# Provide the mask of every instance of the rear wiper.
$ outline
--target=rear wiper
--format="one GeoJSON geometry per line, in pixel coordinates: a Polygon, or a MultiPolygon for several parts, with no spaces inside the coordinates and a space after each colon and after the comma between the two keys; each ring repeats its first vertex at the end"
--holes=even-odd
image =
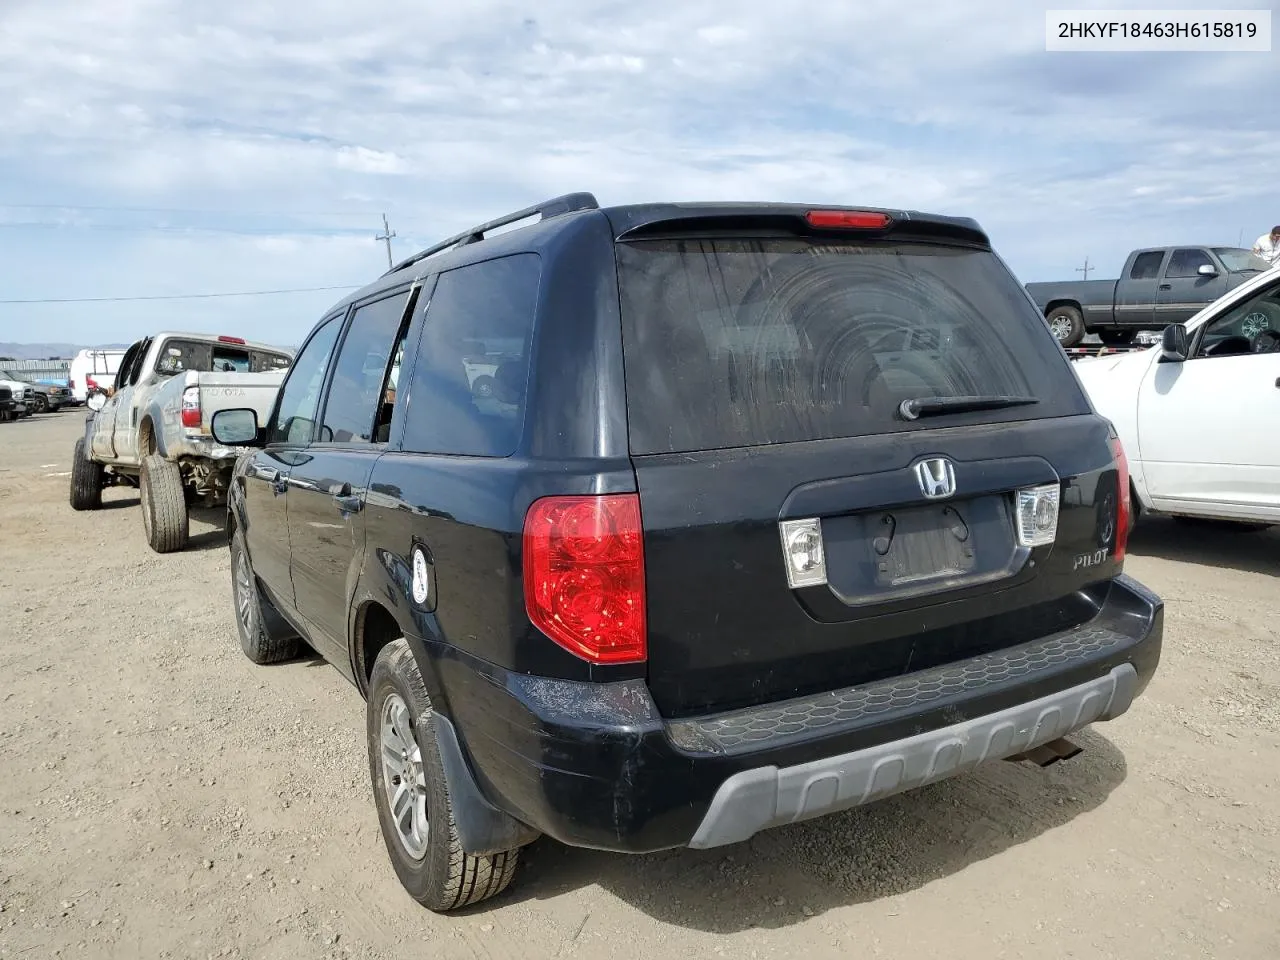
{"type": "Polygon", "coordinates": [[[926,416],[1004,408],[1018,406],[1035,404],[1039,402],[1037,398],[1005,395],[985,396],[926,397],[904,400],[899,407],[899,413],[904,420],[913,420],[926,416]]]}

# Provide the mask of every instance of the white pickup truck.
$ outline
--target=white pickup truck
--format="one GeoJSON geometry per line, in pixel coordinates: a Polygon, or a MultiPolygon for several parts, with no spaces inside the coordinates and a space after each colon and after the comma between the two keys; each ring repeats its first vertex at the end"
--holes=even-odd
{"type": "Polygon", "coordinates": [[[1124,355],[1077,361],[1072,365],[1097,411],[1113,422],[1128,456],[1134,517],[1139,511],[1224,524],[1235,530],[1259,529],[1280,523],[1280,443],[1274,438],[1280,418],[1280,270],[1257,275],[1199,312],[1184,324],[1166,326],[1160,346],[1124,355]]]}
{"type": "Polygon", "coordinates": [[[265,423],[294,354],[290,351],[233,337],[163,331],[132,344],[122,358],[110,396],[92,396],[84,437],[75,442],[69,503],[76,510],[97,509],[104,486],[126,484],[139,487],[145,532],[150,546],[159,553],[184,549],[189,535],[189,506],[217,506],[225,502],[227,483],[241,449],[216,443],[209,428],[213,414],[224,408],[252,408],[265,423]]]}

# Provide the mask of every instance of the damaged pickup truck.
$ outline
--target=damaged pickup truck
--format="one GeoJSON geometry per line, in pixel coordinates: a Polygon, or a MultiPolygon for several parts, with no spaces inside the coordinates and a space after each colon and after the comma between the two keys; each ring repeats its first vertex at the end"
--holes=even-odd
{"type": "Polygon", "coordinates": [[[124,354],[111,395],[92,397],[84,437],[75,442],[69,502],[76,511],[99,508],[104,487],[122,484],[139,487],[144,527],[149,545],[159,553],[183,550],[189,538],[189,507],[224,505],[227,485],[241,448],[216,443],[209,428],[213,414],[223,408],[252,408],[265,420],[294,357],[291,351],[227,336],[164,332],[136,341],[124,354]]]}

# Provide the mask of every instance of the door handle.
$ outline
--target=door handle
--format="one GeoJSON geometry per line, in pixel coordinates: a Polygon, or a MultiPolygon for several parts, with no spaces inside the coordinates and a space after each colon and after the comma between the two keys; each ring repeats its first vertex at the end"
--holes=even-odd
{"type": "Polygon", "coordinates": [[[341,513],[345,515],[358,512],[362,509],[363,501],[359,495],[353,494],[351,485],[348,481],[340,484],[331,485],[329,491],[341,513]]]}
{"type": "Polygon", "coordinates": [[[1172,284],[1164,283],[1159,285],[1159,290],[1170,290],[1172,284]]]}

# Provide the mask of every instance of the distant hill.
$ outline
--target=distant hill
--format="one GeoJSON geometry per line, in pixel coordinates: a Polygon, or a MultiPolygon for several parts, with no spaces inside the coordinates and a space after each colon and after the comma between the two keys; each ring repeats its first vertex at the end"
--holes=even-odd
{"type": "MultiPolygon", "coordinates": [[[[22,343],[0,342],[0,357],[9,357],[21,360],[42,360],[50,358],[71,358],[86,346],[63,343],[22,343]]],[[[99,344],[93,346],[111,349],[125,349],[128,344],[99,344]]]]}

